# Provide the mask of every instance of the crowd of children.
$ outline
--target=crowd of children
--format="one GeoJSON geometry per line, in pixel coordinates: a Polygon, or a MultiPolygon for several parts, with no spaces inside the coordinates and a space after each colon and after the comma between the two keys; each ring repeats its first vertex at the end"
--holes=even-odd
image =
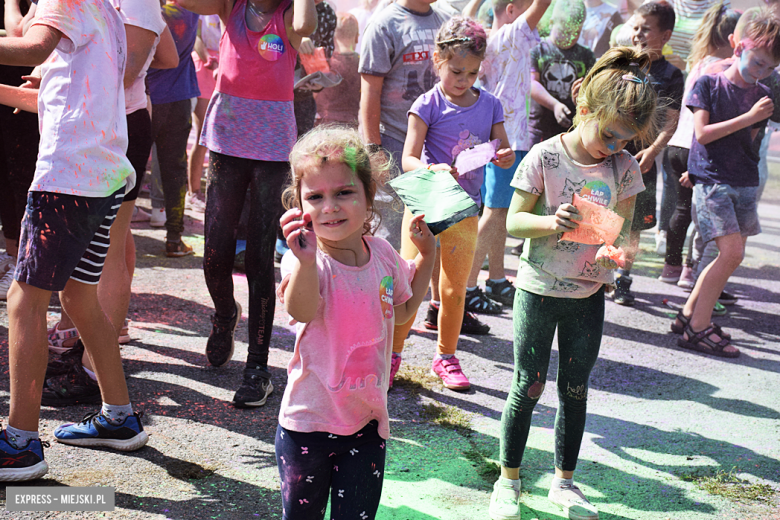
{"type": "Polygon", "coordinates": [[[215,309],[205,350],[207,362],[217,368],[231,361],[242,308],[232,287],[237,231],[244,211],[247,215],[245,261],[249,290],[247,362],[232,404],[239,409],[263,406],[274,388],[267,362],[277,296],[298,325],[275,441],[285,519],[322,519],[329,500],[332,518],[375,518],[381,495],[389,426],[387,401],[413,321],[430,285],[431,297],[424,325],[439,335],[431,371],[451,390],[466,391],[471,384],[456,355],[459,335],[490,332],[477,316],[513,308],[515,368],[501,420],[500,465],[488,511],[493,520],[521,519],[520,469],[535,405],[544,391],[554,334],[559,347],[554,473],[549,499],[571,519],[597,520],[598,512],[572,481],[585,426],[589,377],[601,345],[607,292],[617,304],[632,305],[631,276],[641,231],[656,227],[656,182],[663,164],[667,246],[661,281],[690,287],[691,295],[671,325],[680,347],[723,357],[739,356],[729,334],[711,320],[719,305],[736,299],[723,289],[743,258],[746,239],[761,232],[756,206],[765,180],[759,162],[766,149],[766,120],[780,121],[780,21],[771,9],[735,11],[720,3],[691,11],[683,1],[649,0],[630,13],[596,0],[506,0],[366,2],[346,13],[321,0],[37,0],[7,0],[0,49],[0,160],[0,209],[7,252],[0,256],[0,296],[9,303],[10,416],[0,436],[0,481],[35,480],[48,471],[38,430],[40,407],[102,402],[101,410],[54,430],[58,442],[131,451],[145,446],[148,437],[128,395],[118,343],[129,341],[127,316],[136,253],[129,222],[146,220],[167,228],[165,255],[176,258],[194,253],[182,239],[184,207],[205,212],[204,278],[215,309]],[[450,176],[483,213],[459,220],[434,236],[422,215],[405,208],[387,181],[411,171],[450,176]],[[577,200],[615,213],[623,224],[613,245],[566,240],[584,221],[577,200]],[[460,153],[489,142],[497,143],[492,161],[468,172],[454,167],[460,153]],[[524,239],[514,284],[504,273],[506,233],[524,239]],[[134,207],[154,144],[151,216],[134,207]],[[60,292],[62,320],[47,332],[46,313],[52,291],[60,292]],[[698,238],[683,266],[683,251],[692,221],[698,238]],[[194,112],[198,142],[188,158],[186,149],[194,112]],[[476,283],[486,257],[489,274],[484,290],[476,283]],[[209,157],[206,194],[200,187],[205,152],[209,157]],[[281,285],[275,282],[274,253],[281,254],[281,285]],[[326,59],[315,80],[306,64],[326,59]],[[704,246],[717,249],[709,262],[704,246]]]}

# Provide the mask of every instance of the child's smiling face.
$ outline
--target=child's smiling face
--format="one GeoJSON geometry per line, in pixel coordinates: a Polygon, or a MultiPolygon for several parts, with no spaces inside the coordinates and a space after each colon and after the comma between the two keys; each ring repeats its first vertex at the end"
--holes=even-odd
{"type": "Polygon", "coordinates": [[[332,160],[327,161],[318,168],[306,173],[301,180],[301,210],[311,216],[314,231],[319,238],[329,242],[360,240],[363,234],[363,227],[367,217],[368,206],[364,187],[356,174],[344,163],[332,160]]]}
{"type": "Polygon", "coordinates": [[[632,44],[640,50],[649,53],[654,61],[658,59],[662,56],[663,46],[669,41],[672,31],[668,30],[662,31],[659,26],[657,17],[650,15],[646,16],[635,14],[633,18],[632,44]]]}

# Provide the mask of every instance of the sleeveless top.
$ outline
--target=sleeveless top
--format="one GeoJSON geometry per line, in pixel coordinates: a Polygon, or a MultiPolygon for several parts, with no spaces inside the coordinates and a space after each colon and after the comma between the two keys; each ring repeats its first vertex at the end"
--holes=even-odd
{"type": "Polygon", "coordinates": [[[284,13],[291,5],[292,0],[283,0],[264,29],[258,32],[248,29],[245,19],[247,0],[236,0],[220,42],[219,71],[216,88],[208,107],[200,143],[212,151],[236,157],[267,161],[286,161],[297,137],[293,103],[294,70],[297,54],[288,40],[284,20],[284,13]]]}

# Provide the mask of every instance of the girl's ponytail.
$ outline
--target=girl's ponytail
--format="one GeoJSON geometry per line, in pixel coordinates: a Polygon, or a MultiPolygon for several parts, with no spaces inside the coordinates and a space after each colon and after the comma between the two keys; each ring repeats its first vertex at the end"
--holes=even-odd
{"type": "Polygon", "coordinates": [[[699,61],[719,48],[729,45],[728,36],[734,32],[741,13],[732,9],[725,8],[723,1],[712,7],[706,12],[701,24],[694,36],[691,51],[687,61],[689,69],[692,69],[699,61]]]}
{"type": "Polygon", "coordinates": [[[608,50],[596,63],[584,79],[577,100],[577,112],[574,119],[575,125],[587,120],[596,119],[604,123],[619,122],[635,131],[637,135],[635,141],[645,143],[653,140],[659,128],[656,115],[657,95],[647,76],[652,61],[649,55],[629,47],[616,47],[608,50]]]}

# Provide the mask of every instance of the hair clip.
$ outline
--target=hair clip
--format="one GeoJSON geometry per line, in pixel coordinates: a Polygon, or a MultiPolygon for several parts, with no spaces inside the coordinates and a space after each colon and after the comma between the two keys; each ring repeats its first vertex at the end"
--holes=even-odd
{"type": "Polygon", "coordinates": [[[638,67],[639,65],[639,64],[635,62],[632,62],[628,65],[630,66],[634,66],[638,67]]]}
{"type": "Polygon", "coordinates": [[[625,74],[621,76],[623,80],[628,81],[634,82],[639,84],[643,84],[642,80],[636,76],[631,74],[625,74]]]}
{"type": "Polygon", "coordinates": [[[470,43],[474,40],[470,37],[455,37],[457,38],[453,38],[436,42],[437,45],[441,45],[453,43],[470,43]]]}

